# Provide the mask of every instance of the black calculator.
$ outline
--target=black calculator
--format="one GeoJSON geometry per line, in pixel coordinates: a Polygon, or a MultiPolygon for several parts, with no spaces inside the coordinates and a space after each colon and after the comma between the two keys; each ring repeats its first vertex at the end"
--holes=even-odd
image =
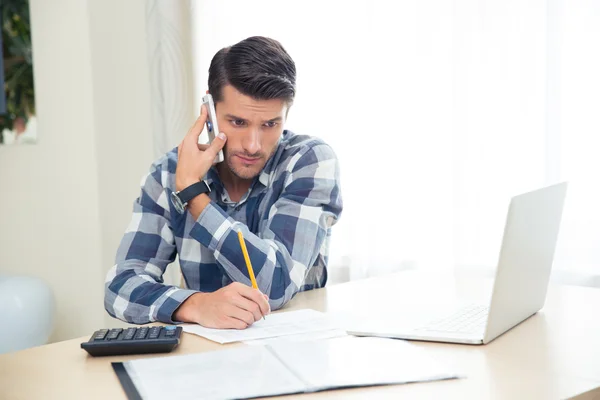
{"type": "Polygon", "coordinates": [[[120,328],[110,329],[102,329],[95,332],[87,342],[81,343],[81,347],[93,356],[125,355],[130,354],[162,353],[172,351],[175,347],[179,345],[182,332],[182,328],[175,326],[152,326],[148,327],[133,327],[124,329],[120,328]]]}

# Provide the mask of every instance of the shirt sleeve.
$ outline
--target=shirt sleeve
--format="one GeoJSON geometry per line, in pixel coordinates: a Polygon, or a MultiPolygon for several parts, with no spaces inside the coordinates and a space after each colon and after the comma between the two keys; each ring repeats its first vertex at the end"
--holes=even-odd
{"type": "Polygon", "coordinates": [[[191,236],[213,252],[218,263],[232,280],[250,285],[250,280],[237,235],[237,231],[242,231],[260,290],[268,295],[272,309],[278,309],[287,303],[302,287],[305,279],[316,260],[332,225],[336,223],[342,211],[342,203],[339,180],[339,163],[332,149],[327,144],[318,144],[294,156],[283,175],[284,183],[281,195],[269,210],[268,220],[261,232],[255,234],[249,231],[247,226],[229,217],[223,210],[211,203],[202,212],[191,231],[191,236]]]}
{"type": "Polygon", "coordinates": [[[117,252],[116,263],[109,271],[106,278],[104,305],[110,315],[127,322],[140,324],[156,321],[174,323],[172,316],[176,309],[195,291],[163,284],[163,275],[167,266],[176,259],[175,239],[170,224],[170,211],[165,182],[161,182],[163,176],[160,164],[154,166],[150,173],[142,180],[141,193],[134,203],[132,219],[123,237],[117,252]]]}

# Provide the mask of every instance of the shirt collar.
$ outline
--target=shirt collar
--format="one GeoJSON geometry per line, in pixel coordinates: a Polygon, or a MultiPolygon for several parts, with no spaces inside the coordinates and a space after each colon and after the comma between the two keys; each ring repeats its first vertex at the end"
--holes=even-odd
{"type": "Polygon", "coordinates": [[[281,158],[279,157],[282,152],[282,148],[286,146],[285,142],[287,141],[288,131],[285,129],[279,139],[277,147],[275,151],[265,165],[265,166],[259,175],[258,180],[264,187],[268,187],[270,182],[271,176],[276,166],[275,160],[281,158]]]}
{"type": "Polygon", "coordinates": [[[204,178],[204,179],[209,186],[214,185],[212,188],[213,190],[215,185],[216,186],[220,188],[222,188],[222,183],[218,175],[218,173],[216,169],[216,166],[212,166],[207,173],[204,178]]]}
{"type": "Polygon", "coordinates": [[[264,187],[268,187],[270,179],[274,164],[274,160],[278,151],[276,151],[267,162],[258,177],[258,182],[262,184],[264,187]]]}

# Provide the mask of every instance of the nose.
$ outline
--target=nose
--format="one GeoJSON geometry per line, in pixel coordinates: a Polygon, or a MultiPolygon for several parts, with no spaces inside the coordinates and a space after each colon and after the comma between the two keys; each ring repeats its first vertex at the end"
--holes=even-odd
{"type": "Polygon", "coordinates": [[[245,136],[242,144],[245,152],[252,155],[261,152],[260,133],[258,129],[251,129],[245,136]]]}

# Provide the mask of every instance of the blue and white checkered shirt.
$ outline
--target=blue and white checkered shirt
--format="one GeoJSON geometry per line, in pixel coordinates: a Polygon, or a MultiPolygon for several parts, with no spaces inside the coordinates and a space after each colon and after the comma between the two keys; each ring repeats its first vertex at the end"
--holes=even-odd
{"type": "Polygon", "coordinates": [[[170,194],[175,188],[175,174],[177,162],[177,149],[172,150],[153,164],[149,173],[142,181],[141,194],[134,204],[133,216],[119,247],[115,266],[107,273],[105,291],[105,307],[110,315],[131,323],[146,323],[154,321],[173,323],[172,316],[181,303],[197,291],[212,292],[235,281],[251,285],[237,235],[238,230],[242,230],[260,290],[269,296],[270,307],[274,310],[284,306],[297,292],[325,286],[327,277],[328,248],[331,230],[342,212],[338,161],[332,149],[320,139],[296,135],[289,131],[284,131],[277,149],[238,204],[230,200],[214,167],[208,172],[206,179],[212,190],[210,194],[211,202],[195,221],[188,212],[182,215],[175,210],[170,200],[170,194]],[[187,289],[165,285],[162,276],[167,266],[178,256],[187,289]]]}

